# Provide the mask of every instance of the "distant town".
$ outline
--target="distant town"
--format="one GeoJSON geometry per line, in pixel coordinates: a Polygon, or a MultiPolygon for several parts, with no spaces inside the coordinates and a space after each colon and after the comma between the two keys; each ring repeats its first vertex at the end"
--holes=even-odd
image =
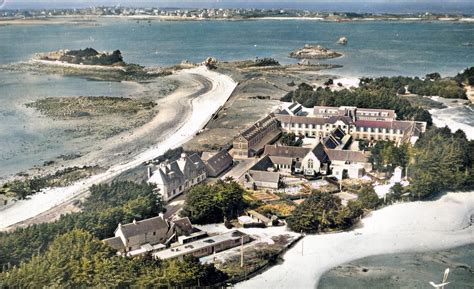
{"type": "Polygon", "coordinates": [[[328,12],[321,12],[305,10],[283,9],[222,9],[212,8],[190,9],[158,8],[133,8],[116,6],[118,7],[94,7],[78,9],[50,9],[28,10],[6,10],[0,11],[0,17],[5,18],[16,18],[20,19],[31,18],[61,17],[70,16],[128,16],[148,18],[149,17],[160,17],[164,19],[175,20],[240,20],[265,18],[279,20],[296,18],[326,21],[359,21],[363,20],[368,21],[378,20],[397,21],[458,21],[469,22],[474,21],[472,15],[463,14],[439,13],[391,14],[380,13],[328,12]]]}

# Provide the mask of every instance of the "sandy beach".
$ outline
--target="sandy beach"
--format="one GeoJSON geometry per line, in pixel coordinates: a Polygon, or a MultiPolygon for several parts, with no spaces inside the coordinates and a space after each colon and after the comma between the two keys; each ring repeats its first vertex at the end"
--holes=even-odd
{"type": "Polygon", "coordinates": [[[157,157],[169,149],[182,145],[202,129],[216,111],[227,101],[237,84],[228,76],[208,70],[204,66],[180,71],[171,76],[184,84],[170,95],[157,102],[161,112],[150,122],[130,133],[118,135],[99,151],[93,151],[87,157],[92,161],[105,163],[115,159],[115,163],[105,172],[75,183],[68,187],[48,189],[31,197],[30,199],[19,201],[12,206],[0,211],[0,229],[4,229],[15,224],[19,226],[29,224],[37,216],[43,214],[58,214],[55,209],[82,197],[86,194],[90,186],[109,180],[123,172],[138,166],[142,163],[157,157]],[[124,161],[118,156],[124,152],[120,150],[120,144],[148,136],[160,132],[153,136],[156,140],[155,145],[147,150],[135,155],[128,155],[124,161]]]}
{"type": "Polygon", "coordinates": [[[474,239],[474,227],[472,223],[472,219],[474,212],[474,191],[464,193],[448,193],[436,201],[403,203],[384,208],[373,213],[362,220],[362,227],[349,232],[306,236],[283,256],[284,262],[247,281],[237,284],[236,288],[314,288],[323,274],[332,268],[361,258],[383,254],[407,252],[420,252],[451,248],[472,243],[474,239]]]}

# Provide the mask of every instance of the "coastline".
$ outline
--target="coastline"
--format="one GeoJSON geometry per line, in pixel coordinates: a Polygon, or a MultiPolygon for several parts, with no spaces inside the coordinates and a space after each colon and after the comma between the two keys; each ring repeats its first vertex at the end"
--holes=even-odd
{"type": "MultiPolygon", "coordinates": [[[[167,106],[161,105],[160,113],[150,122],[132,132],[128,137],[133,138],[142,135],[146,135],[155,128],[162,126],[167,127],[161,134],[156,136],[158,141],[156,145],[132,157],[112,166],[105,172],[77,182],[67,187],[47,189],[32,196],[30,200],[18,201],[12,206],[0,211],[0,230],[11,229],[17,226],[22,226],[30,224],[32,220],[42,214],[51,214],[55,207],[66,205],[84,196],[91,185],[109,180],[123,172],[135,167],[164,153],[169,149],[182,145],[200,131],[218,109],[227,101],[237,84],[228,76],[207,70],[205,66],[176,72],[175,78],[189,80],[195,83],[173,93],[165,98],[164,102],[168,102],[167,106]],[[170,123],[176,115],[184,118],[183,123],[170,123]],[[180,107],[180,111],[175,110],[180,107]],[[171,119],[167,120],[168,115],[171,119]]],[[[101,157],[99,152],[91,153],[90,158],[99,161],[101,157]]],[[[116,141],[122,142],[126,140],[122,137],[116,141]]],[[[118,159],[111,155],[112,161],[118,159]]]]}
{"type": "Polygon", "coordinates": [[[425,22],[474,23],[474,17],[441,17],[433,19],[428,19],[416,17],[372,17],[350,18],[330,18],[316,17],[274,16],[252,17],[210,17],[206,18],[177,16],[155,15],[71,15],[53,16],[22,18],[0,18],[0,26],[5,25],[54,25],[69,24],[92,25],[101,25],[97,21],[103,19],[121,19],[139,21],[193,21],[314,21],[339,23],[356,22],[409,22],[425,22]]]}
{"type": "Polygon", "coordinates": [[[422,252],[434,250],[452,248],[471,243],[474,237],[474,228],[470,219],[474,213],[474,192],[447,193],[436,201],[403,203],[396,204],[376,211],[362,220],[362,227],[348,232],[319,235],[308,235],[285,254],[283,263],[275,266],[252,279],[237,284],[236,288],[262,288],[271,286],[273,288],[304,288],[315,287],[324,273],[336,266],[366,257],[384,254],[407,252],[422,252]],[[301,251],[301,242],[304,242],[304,252],[301,251]]]}

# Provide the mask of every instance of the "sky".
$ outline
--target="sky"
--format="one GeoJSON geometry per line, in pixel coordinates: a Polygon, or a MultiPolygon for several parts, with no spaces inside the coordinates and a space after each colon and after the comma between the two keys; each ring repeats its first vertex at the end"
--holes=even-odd
{"type": "Polygon", "coordinates": [[[5,2],[3,9],[40,8],[79,8],[104,5],[107,6],[114,6],[119,5],[129,7],[176,7],[197,8],[201,7],[222,8],[287,8],[330,11],[365,12],[421,12],[425,11],[438,12],[463,12],[468,13],[474,9],[474,0],[292,0],[187,0],[174,0],[176,1],[164,0],[0,0],[0,6],[3,1],[5,2]]]}

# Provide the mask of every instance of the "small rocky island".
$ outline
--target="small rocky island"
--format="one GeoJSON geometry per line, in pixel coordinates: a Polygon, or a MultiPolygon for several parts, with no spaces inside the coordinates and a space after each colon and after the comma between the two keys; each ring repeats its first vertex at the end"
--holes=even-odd
{"type": "Polygon", "coordinates": [[[86,65],[113,66],[125,66],[122,55],[120,50],[116,50],[111,53],[107,52],[99,52],[92,48],[85,48],[87,49],[73,50],[60,50],[51,52],[43,53],[39,53],[34,57],[38,60],[49,61],[59,61],[64,63],[86,65]]]}
{"type": "Polygon", "coordinates": [[[302,48],[294,51],[290,53],[290,57],[300,59],[327,59],[334,58],[342,56],[342,54],[331,50],[326,48],[319,45],[311,45],[307,44],[302,48]]]}

